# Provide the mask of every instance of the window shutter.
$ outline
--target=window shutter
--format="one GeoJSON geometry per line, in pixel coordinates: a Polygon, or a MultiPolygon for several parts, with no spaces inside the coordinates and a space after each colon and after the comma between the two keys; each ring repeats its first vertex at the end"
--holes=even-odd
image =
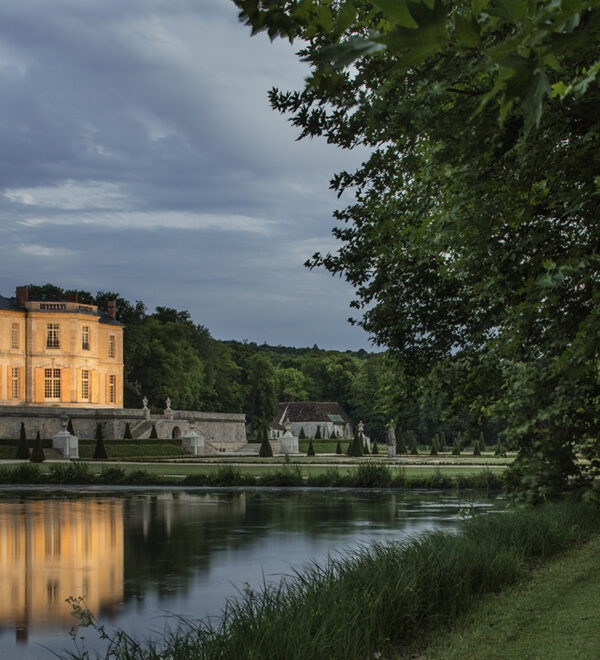
{"type": "Polygon", "coordinates": [[[20,366],[19,371],[19,377],[20,397],[21,401],[25,401],[25,387],[24,368],[20,366]]]}
{"type": "Polygon", "coordinates": [[[71,371],[70,367],[65,369],[61,369],[61,402],[72,402],[71,381],[71,371]]]}
{"type": "Polygon", "coordinates": [[[44,402],[44,368],[35,368],[35,381],[34,402],[44,402]]]}
{"type": "Polygon", "coordinates": [[[100,381],[98,372],[94,369],[90,374],[90,386],[92,390],[91,395],[91,399],[92,403],[99,403],[99,397],[100,387],[99,385],[100,381]]]}
{"type": "Polygon", "coordinates": [[[76,376],[76,402],[82,402],[82,369],[77,367],[76,376]]]}
{"type": "Polygon", "coordinates": [[[107,373],[105,376],[105,399],[104,401],[107,405],[109,402],[109,376],[107,373]]]}

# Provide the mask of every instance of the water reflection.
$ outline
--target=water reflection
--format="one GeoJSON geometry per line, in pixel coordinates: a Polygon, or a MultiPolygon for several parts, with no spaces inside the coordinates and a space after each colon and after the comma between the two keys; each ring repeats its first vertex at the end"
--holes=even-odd
{"type": "MultiPolygon", "coordinates": [[[[0,503],[0,649],[23,658],[52,657],[39,644],[62,649],[70,643],[65,633],[74,622],[66,597],[81,596],[103,623],[112,623],[142,637],[161,627],[157,619],[169,612],[198,618],[219,613],[227,598],[236,596],[245,583],[255,586],[291,573],[291,569],[313,561],[325,562],[329,554],[372,542],[399,539],[431,529],[456,527],[458,513],[466,501],[443,494],[422,495],[373,492],[326,491],[209,493],[205,492],[128,492],[109,496],[83,492],[50,496],[46,494],[16,496],[5,491],[0,503]],[[28,647],[15,643],[29,639],[28,647]]],[[[473,505],[483,510],[495,507],[488,500],[473,505]]]]}
{"type": "Polygon", "coordinates": [[[0,625],[15,628],[18,639],[26,640],[30,628],[43,625],[72,624],[71,607],[65,600],[71,596],[82,596],[94,611],[111,611],[122,599],[124,573],[123,552],[123,503],[117,500],[93,500],[49,501],[0,502],[0,625]]]}

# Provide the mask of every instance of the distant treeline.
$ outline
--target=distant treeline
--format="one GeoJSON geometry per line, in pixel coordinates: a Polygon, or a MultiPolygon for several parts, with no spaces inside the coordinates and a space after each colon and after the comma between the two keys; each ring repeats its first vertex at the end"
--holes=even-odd
{"type": "MultiPolygon", "coordinates": [[[[434,401],[414,401],[406,404],[402,410],[394,410],[390,394],[393,390],[393,374],[386,352],[321,350],[317,347],[299,348],[214,339],[207,328],[192,321],[188,312],[160,306],[151,314],[142,300],[132,303],[113,292],[98,292],[95,296],[87,291],[65,290],[50,284],[29,286],[30,296],[51,299],[78,292],[80,302],[106,308],[108,300],[116,300],[117,318],[127,326],[124,335],[124,407],[140,407],[142,396],[147,395],[152,409],[162,410],[167,396],[171,398],[173,408],[245,413],[253,429],[268,425],[274,417],[277,401],[338,401],[356,423],[362,419],[367,434],[378,441],[385,440],[386,425],[393,415],[400,431],[414,431],[420,444],[429,444],[436,432],[444,432],[449,442],[466,427],[466,419],[442,420],[439,408],[434,401]]],[[[487,424],[484,428],[487,443],[496,442],[497,425],[487,424]]]]}

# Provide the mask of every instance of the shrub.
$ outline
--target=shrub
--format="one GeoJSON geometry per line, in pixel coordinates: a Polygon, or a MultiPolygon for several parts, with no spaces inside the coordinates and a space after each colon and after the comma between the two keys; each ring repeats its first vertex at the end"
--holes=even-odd
{"type": "Polygon", "coordinates": [[[29,462],[18,465],[13,468],[8,468],[0,470],[0,481],[3,483],[12,483],[16,484],[25,483],[44,483],[46,475],[41,471],[38,465],[29,462]]]}
{"type": "Polygon", "coordinates": [[[303,427],[301,427],[298,437],[300,439],[305,439],[306,437],[303,427]]]}
{"type": "Polygon", "coordinates": [[[365,455],[369,455],[369,449],[368,445],[366,441],[364,441],[362,449],[362,453],[365,455]]]}
{"type": "Polygon", "coordinates": [[[102,428],[100,423],[97,423],[95,438],[96,438],[96,443],[93,456],[94,459],[106,459],[108,458],[105,446],[104,444],[102,428]]]}
{"type": "Polygon", "coordinates": [[[339,439],[336,446],[335,454],[340,455],[342,454],[342,450],[341,445],[339,439]]]}
{"type": "Polygon", "coordinates": [[[378,441],[374,441],[372,448],[372,452],[370,452],[374,455],[378,455],[379,453],[377,442],[378,441]]]}
{"type": "Polygon", "coordinates": [[[494,452],[495,456],[502,457],[506,457],[506,451],[504,448],[500,439],[498,439],[494,452]]]}
{"type": "Polygon", "coordinates": [[[67,430],[70,435],[75,436],[74,428],[73,425],[72,420],[70,417],[67,426],[67,430]]]}
{"type": "Polygon", "coordinates": [[[34,443],[33,448],[30,459],[34,463],[40,463],[45,460],[45,456],[43,448],[39,430],[38,429],[34,443]]]}
{"type": "Polygon", "coordinates": [[[418,455],[417,440],[413,430],[409,431],[409,444],[410,454],[413,455],[418,455]]]}
{"type": "Polygon", "coordinates": [[[110,466],[108,467],[104,467],[100,473],[96,478],[97,482],[103,484],[119,484],[128,483],[128,478],[124,468],[110,466]]]}
{"type": "Polygon", "coordinates": [[[460,440],[458,436],[456,436],[453,443],[452,455],[456,456],[460,456],[461,452],[460,445],[460,440]]]}
{"type": "Polygon", "coordinates": [[[30,452],[27,441],[25,426],[21,421],[19,442],[17,448],[16,458],[23,460],[30,460],[30,452]]]}
{"type": "Polygon", "coordinates": [[[309,443],[308,451],[307,452],[307,456],[315,456],[315,451],[312,440],[309,443]]]}
{"type": "Polygon", "coordinates": [[[317,427],[317,429],[314,438],[315,439],[321,439],[321,429],[319,424],[317,427]]]}
{"type": "Polygon", "coordinates": [[[65,484],[88,484],[94,482],[94,477],[90,471],[87,463],[80,461],[72,461],[67,464],[54,464],[50,466],[50,471],[48,480],[52,483],[65,484]]]}
{"type": "Polygon", "coordinates": [[[380,463],[365,462],[358,466],[353,479],[353,485],[357,487],[370,488],[382,488],[389,487],[392,481],[391,474],[387,467],[380,463]]]}
{"type": "Polygon", "coordinates": [[[268,437],[266,427],[263,430],[261,445],[259,449],[259,457],[273,457],[273,452],[268,437]]]}
{"type": "Polygon", "coordinates": [[[430,455],[436,456],[439,452],[439,445],[438,434],[436,433],[433,438],[430,450],[430,455]]]}
{"type": "Polygon", "coordinates": [[[481,456],[481,452],[478,440],[475,440],[474,443],[473,455],[476,456],[481,456]]]}
{"type": "Polygon", "coordinates": [[[486,446],[483,431],[481,431],[479,435],[479,447],[481,452],[487,451],[486,450],[486,446]]]}
{"type": "Polygon", "coordinates": [[[132,439],[132,434],[129,421],[127,422],[125,426],[124,435],[123,434],[123,439],[132,439]]]}
{"type": "Polygon", "coordinates": [[[155,424],[152,424],[152,426],[150,434],[150,439],[158,439],[157,431],[156,428],[155,424]]]}
{"type": "Polygon", "coordinates": [[[357,457],[362,455],[362,448],[360,440],[358,436],[358,432],[359,431],[355,430],[353,440],[349,443],[348,448],[347,455],[357,457]]]}
{"type": "Polygon", "coordinates": [[[444,433],[443,431],[439,433],[439,445],[438,449],[442,452],[446,451],[446,440],[445,431],[444,433]]]}

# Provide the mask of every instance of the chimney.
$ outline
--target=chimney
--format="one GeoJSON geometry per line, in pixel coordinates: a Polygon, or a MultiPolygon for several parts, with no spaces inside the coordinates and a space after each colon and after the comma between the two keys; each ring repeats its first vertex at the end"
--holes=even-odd
{"type": "Polygon", "coordinates": [[[24,308],[28,300],[28,286],[17,286],[16,289],[16,295],[17,305],[24,308]]]}
{"type": "Polygon", "coordinates": [[[109,317],[116,320],[116,302],[117,301],[113,300],[112,301],[108,301],[107,306],[107,312],[109,317]]]}

